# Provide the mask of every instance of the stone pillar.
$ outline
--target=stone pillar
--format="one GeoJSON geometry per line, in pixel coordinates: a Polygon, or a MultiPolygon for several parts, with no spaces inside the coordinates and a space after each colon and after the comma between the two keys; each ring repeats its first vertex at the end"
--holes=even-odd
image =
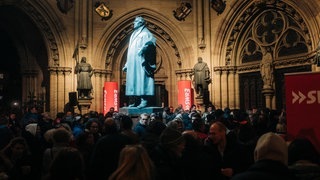
{"type": "Polygon", "coordinates": [[[240,109],[240,88],[239,79],[239,75],[235,70],[234,74],[235,90],[235,100],[234,98],[235,102],[235,107],[233,108],[237,109],[240,109]]]}
{"type": "Polygon", "coordinates": [[[221,82],[221,89],[222,101],[221,108],[224,109],[226,107],[228,107],[228,71],[224,71],[223,73],[222,71],[221,82]]]}
{"type": "Polygon", "coordinates": [[[274,89],[270,88],[264,88],[262,91],[262,92],[264,95],[266,99],[266,108],[272,109],[273,108],[272,104],[272,100],[274,93],[274,89]]]}
{"type": "Polygon", "coordinates": [[[58,98],[57,107],[57,111],[59,112],[63,112],[64,108],[64,105],[66,101],[64,93],[65,91],[65,80],[63,71],[59,70],[57,72],[57,80],[58,78],[57,85],[57,100],[58,98]]]}
{"type": "Polygon", "coordinates": [[[230,109],[234,109],[235,107],[235,99],[236,101],[235,94],[235,72],[234,70],[230,70],[228,74],[229,74],[228,79],[229,88],[228,105],[230,109]]]}
{"type": "Polygon", "coordinates": [[[89,112],[90,107],[92,103],[92,99],[88,98],[90,99],[78,99],[78,107],[81,114],[83,115],[89,112]]]}
{"type": "Polygon", "coordinates": [[[214,86],[215,84],[214,88],[216,92],[215,94],[214,92],[214,103],[213,103],[216,107],[217,108],[221,108],[222,104],[221,105],[222,99],[221,100],[222,94],[221,88],[222,78],[222,71],[220,70],[216,71],[215,72],[215,76],[213,76],[214,82],[214,86]]]}
{"type": "Polygon", "coordinates": [[[50,99],[49,101],[50,105],[50,111],[51,117],[56,117],[57,111],[57,99],[58,101],[57,92],[57,83],[58,79],[57,72],[54,68],[49,68],[50,76],[50,93],[49,91],[50,99]]]}
{"type": "Polygon", "coordinates": [[[68,95],[70,88],[71,87],[67,88],[66,82],[69,77],[65,75],[67,74],[71,75],[72,68],[66,67],[49,67],[50,77],[50,101],[49,99],[50,107],[50,113],[52,117],[56,117],[57,112],[60,112],[64,110],[64,106],[69,100],[69,99],[65,97],[68,95]]]}

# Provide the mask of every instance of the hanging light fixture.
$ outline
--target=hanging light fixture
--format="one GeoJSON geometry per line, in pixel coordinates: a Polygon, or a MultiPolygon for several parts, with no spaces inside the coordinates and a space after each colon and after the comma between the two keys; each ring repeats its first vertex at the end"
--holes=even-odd
{"type": "Polygon", "coordinates": [[[174,17],[178,20],[180,21],[184,21],[187,16],[191,13],[192,9],[192,8],[191,4],[186,2],[187,3],[182,2],[179,7],[175,10],[173,12],[174,17]]]}

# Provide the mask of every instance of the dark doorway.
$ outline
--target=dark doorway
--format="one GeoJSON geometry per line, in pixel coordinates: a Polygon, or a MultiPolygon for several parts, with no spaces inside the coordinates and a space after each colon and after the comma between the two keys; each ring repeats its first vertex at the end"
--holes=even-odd
{"type": "Polygon", "coordinates": [[[265,99],[262,93],[263,82],[262,80],[259,72],[253,72],[255,73],[251,73],[241,74],[239,75],[240,85],[240,108],[244,110],[246,110],[252,108],[252,107],[263,108],[265,107],[265,99]]]}
{"type": "Polygon", "coordinates": [[[1,112],[3,112],[11,109],[20,108],[22,101],[22,92],[21,94],[22,87],[22,83],[20,69],[20,62],[17,50],[13,43],[11,38],[7,31],[0,27],[0,52],[1,56],[0,65],[0,102],[1,112]]]}

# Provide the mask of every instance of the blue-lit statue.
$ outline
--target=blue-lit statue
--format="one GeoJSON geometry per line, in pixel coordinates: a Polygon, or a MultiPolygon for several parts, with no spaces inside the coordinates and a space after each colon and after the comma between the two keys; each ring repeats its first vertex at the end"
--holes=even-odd
{"type": "MultiPolygon", "coordinates": [[[[131,36],[128,48],[127,61],[124,67],[123,66],[123,71],[126,72],[126,96],[136,96],[141,98],[141,103],[136,108],[142,108],[146,107],[148,103],[147,98],[149,96],[154,96],[154,72],[156,68],[156,40],[150,31],[145,27],[145,20],[139,16],[134,19],[134,30],[131,36]]],[[[134,107],[136,103],[133,103],[128,106],[130,107],[134,107]]]]}

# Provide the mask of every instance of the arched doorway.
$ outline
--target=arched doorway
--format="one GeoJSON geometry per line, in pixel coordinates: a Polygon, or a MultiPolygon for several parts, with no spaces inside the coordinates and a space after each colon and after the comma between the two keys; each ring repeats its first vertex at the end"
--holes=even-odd
{"type": "Polygon", "coordinates": [[[23,109],[29,106],[34,106],[34,105],[43,110],[48,109],[45,102],[49,100],[49,94],[44,93],[49,91],[48,57],[46,47],[41,33],[29,16],[19,9],[13,6],[0,6],[0,14],[1,48],[1,53],[3,60],[1,60],[1,67],[5,73],[9,76],[8,82],[5,86],[7,91],[4,96],[3,102],[6,107],[10,108],[11,102],[14,100],[19,102],[19,108],[23,109]]]}

